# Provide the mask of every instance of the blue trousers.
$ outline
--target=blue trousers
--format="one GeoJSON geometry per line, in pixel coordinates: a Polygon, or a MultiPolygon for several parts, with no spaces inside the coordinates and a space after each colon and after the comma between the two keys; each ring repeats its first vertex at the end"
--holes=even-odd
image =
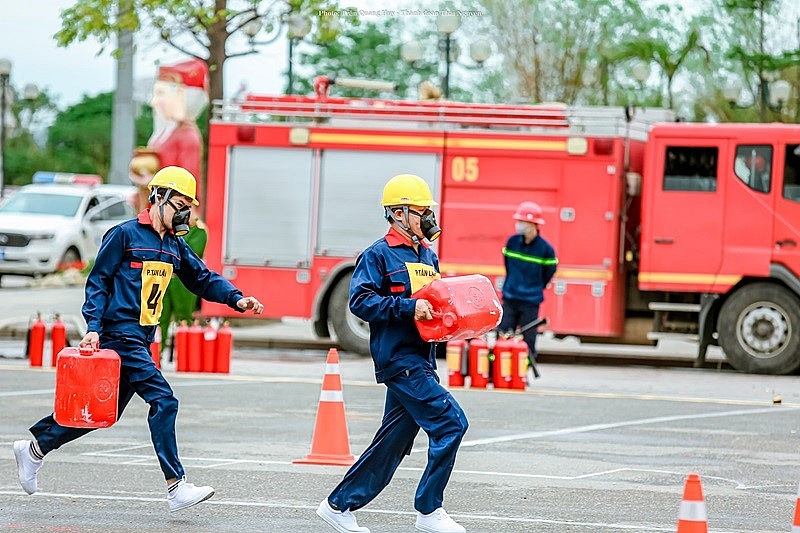
{"type": "Polygon", "coordinates": [[[437,373],[426,361],[419,366],[402,372],[386,381],[387,390],[383,420],[372,442],[346,474],[338,486],[333,490],[328,499],[331,505],[340,510],[356,510],[368,504],[387,486],[404,456],[410,454],[414,440],[421,427],[429,437],[427,465],[417,488],[414,507],[417,511],[427,514],[442,506],[444,490],[449,480],[454,464],[457,451],[469,424],[462,409],[448,391],[440,385],[437,373]]]}
{"type": "MultiPolygon", "coordinates": [[[[500,323],[497,328],[499,333],[514,332],[519,327],[524,326],[538,318],[540,304],[510,299],[504,299],[503,304],[503,316],[500,323]]],[[[522,333],[523,338],[529,348],[529,356],[532,361],[536,361],[536,341],[538,333],[537,328],[532,328],[522,333]]]]}
{"type": "MultiPolygon", "coordinates": [[[[150,357],[149,344],[143,341],[129,339],[105,341],[101,338],[101,347],[116,351],[120,356],[122,362],[118,400],[118,417],[120,417],[134,394],[138,394],[150,407],[148,419],[152,442],[161,468],[166,479],[180,478],[185,474],[178,455],[175,426],[178,410],[178,401],[168,383],[150,357]],[[148,371],[145,360],[150,362],[152,372],[148,371]]],[[[90,428],[72,428],[59,425],[51,414],[33,425],[30,430],[37,441],[41,450],[45,454],[94,430],[90,428]]]]}

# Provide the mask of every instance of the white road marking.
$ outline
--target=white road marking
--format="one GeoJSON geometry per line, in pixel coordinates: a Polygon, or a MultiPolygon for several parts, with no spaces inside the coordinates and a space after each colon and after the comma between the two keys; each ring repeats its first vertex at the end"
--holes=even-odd
{"type": "MultiPolygon", "coordinates": [[[[449,513],[456,519],[467,521],[477,521],[502,523],[561,525],[565,526],[590,528],[590,530],[666,532],[674,532],[674,524],[667,527],[650,524],[633,524],[577,521],[579,520],[550,519],[537,517],[503,517],[491,515],[464,513],[449,513]]],[[[156,502],[165,503],[165,498],[135,496],[113,495],[103,495],[79,493],[60,493],[38,492],[32,497],[37,498],[46,498],[113,501],[156,502]]],[[[201,505],[211,505],[231,507],[252,507],[283,509],[306,510],[311,515],[317,506],[288,504],[284,502],[266,501],[262,502],[254,501],[211,499],[201,505]]],[[[363,508],[358,511],[359,515],[368,514],[404,516],[416,516],[413,512],[385,509],[363,508]]],[[[0,495],[31,498],[20,491],[0,490],[0,495]]],[[[738,533],[738,530],[727,530],[715,528],[715,533],[738,533]]]]}
{"type": "MultiPolygon", "coordinates": [[[[790,413],[795,414],[798,408],[794,407],[789,408],[772,406],[758,409],[743,409],[739,410],[656,417],[615,422],[611,423],[595,424],[543,431],[530,432],[480,439],[462,441],[461,447],[474,447],[483,445],[522,440],[535,439],[552,436],[583,433],[625,427],[689,420],[768,413],[790,413]]],[[[411,450],[413,452],[426,452],[428,448],[411,450]]]]}

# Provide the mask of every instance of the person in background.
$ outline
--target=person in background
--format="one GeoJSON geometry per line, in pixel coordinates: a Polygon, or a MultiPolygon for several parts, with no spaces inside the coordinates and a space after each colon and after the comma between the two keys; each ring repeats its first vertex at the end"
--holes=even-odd
{"type": "Polygon", "coordinates": [[[368,528],[359,526],[352,512],[364,507],[386,487],[404,457],[410,453],[420,426],[428,436],[427,465],[417,488],[414,506],[417,512],[415,528],[431,533],[462,533],[466,530],[451,518],[443,508],[443,495],[454,465],[456,454],[468,426],[464,412],[451,394],[441,385],[436,371],[435,344],[423,341],[415,324],[415,320],[431,320],[433,307],[426,299],[414,298],[414,293],[438,277],[438,257],[424,242],[436,239],[441,232],[431,207],[437,205],[426,182],[417,175],[403,174],[391,178],[384,187],[382,203],[389,226],[388,233],[361,253],[357,259],[350,287],[349,310],[370,325],[370,351],[374,362],[376,381],[387,386],[383,421],[371,443],[333,491],[319,505],[316,513],[339,533],[370,533],[368,528]]]}
{"type": "MultiPolygon", "coordinates": [[[[138,217],[115,226],[105,234],[95,262],[86,282],[83,315],[87,324],[87,331],[79,346],[114,350],[120,355],[121,365],[118,399],[119,416],[136,393],[149,405],[148,421],[152,443],[167,485],[167,501],[170,512],[184,509],[213,497],[214,489],[209,486],[197,486],[187,482],[178,453],[175,424],[178,412],[178,402],[169,384],[151,358],[150,347],[162,310],[164,289],[170,282],[173,271],[190,291],[208,300],[225,304],[240,312],[251,310],[256,314],[263,312],[263,305],[253,296],[246,297],[224,277],[208,269],[179,236],[187,232],[191,204],[197,205],[195,177],[181,167],[166,167],[156,173],[149,184],[149,209],[139,213],[138,217]]],[[[21,487],[30,495],[38,489],[38,473],[47,454],[93,430],[88,428],[72,428],[59,425],[51,413],[29,428],[34,439],[14,441],[13,446],[21,487]]],[[[114,481],[105,480],[106,486],[114,481]]]]}
{"type": "MultiPolygon", "coordinates": [[[[502,288],[503,306],[503,316],[497,329],[499,334],[513,334],[518,329],[538,319],[540,305],[544,299],[544,289],[555,274],[558,262],[552,245],[540,235],[539,227],[545,224],[542,209],[537,203],[530,201],[521,202],[512,217],[515,221],[515,234],[510,237],[502,251],[506,275],[502,288]]],[[[528,346],[531,364],[535,364],[536,356],[536,338],[538,333],[536,328],[530,328],[523,332],[523,338],[528,346]]]]}
{"type": "MultiPolygon", "coordinates": [[[[164,295],[163,308],[159,322],[161,337],[161,346],[165,348],[169,333],[169,328],[172,323],[180,324],[181,320],[191,325],[193,319],[193,315],[198,306],[199,298],[185,287],[175,274],[167,287],[164,295]]],[[[198,258],[202,259],[208,238],[208,234],[205,223],[200,219],[196,206],[192,205],[188,233],[182,237],[198,258]]]]}

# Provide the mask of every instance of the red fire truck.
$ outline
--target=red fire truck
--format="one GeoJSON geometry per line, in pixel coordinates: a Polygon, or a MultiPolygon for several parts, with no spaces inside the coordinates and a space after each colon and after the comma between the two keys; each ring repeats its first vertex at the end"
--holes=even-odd
{"type": "MultiPolygon", "coordinates": [[[[746,372],[785,374],[800,368],[800,127],[795,125],[697,124],[678,122],[665,110],[551,105],[488,105],[435,101],[408,101],[330,97],[323,77],[314,96],[248,96],[245,101],[217,103],[210,128],[207,219],[210,230],[206,262],[265,303],[265,317],[312,317],[319,337],[334,335],[342,348],[368,354],[368,327],[347,310],[348,286],[357,253],[386,232],[379,199],[384,182],[397,173],[413,173],[427,179],[440,205],[437,215],[444,232],[436,244],[443,275],[485,274],[500,288],[504,274],[501,250],[513,229],[512,213],[521,200],[533,200],[544,208],[543,234],[555,247],[560,263],[541,310],[555,335],[575,335],[585,340],[650,343],[669,335],[697,339],[699,362],[710,345],[720,345],[732,366],[746,372]]],[[[204,316],[230,316],[231,310],[204,301],[204,316]]]]}

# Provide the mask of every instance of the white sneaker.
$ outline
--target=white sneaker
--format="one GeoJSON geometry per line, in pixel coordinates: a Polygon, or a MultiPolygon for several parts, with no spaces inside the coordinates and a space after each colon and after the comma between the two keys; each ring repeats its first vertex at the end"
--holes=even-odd
{"type": "Polygon", "coordinates": [[[348,510],[342,511],[338,511],[332,508],[326,498],[320,504],[316,512],[327,523],[340,533],[371,533],[368,528],[358,526],[355,516],[348,510]]]}
{"type": "Polygon", "coordinates": [[[431,513],[427,514],[418,513],[415,525],[416,529],[430,533],[465,533],[465,528],[454,521],[441,506],[431,513]]]}
{"type": "Polygon", "coordinates": [[[27,440],[18,440],[13,443],[13,450],[18,468],[18,476],[20,484],[27,494],[34,494],[37,490],[37,474],[43,463],[43,461],[35,458],[31,455],[30,450],[31,441],[27,440]]]}
{"type": "Polygon", "coordinates": [[[181,510],[193,506],[210,498],[215,494],[215,490],[209,486],[195,486],[194,484],[186,482],[185,476],[178,481],[178,485],[172,492],[168,492],[167,498],[170,512],[181,510]]]}

